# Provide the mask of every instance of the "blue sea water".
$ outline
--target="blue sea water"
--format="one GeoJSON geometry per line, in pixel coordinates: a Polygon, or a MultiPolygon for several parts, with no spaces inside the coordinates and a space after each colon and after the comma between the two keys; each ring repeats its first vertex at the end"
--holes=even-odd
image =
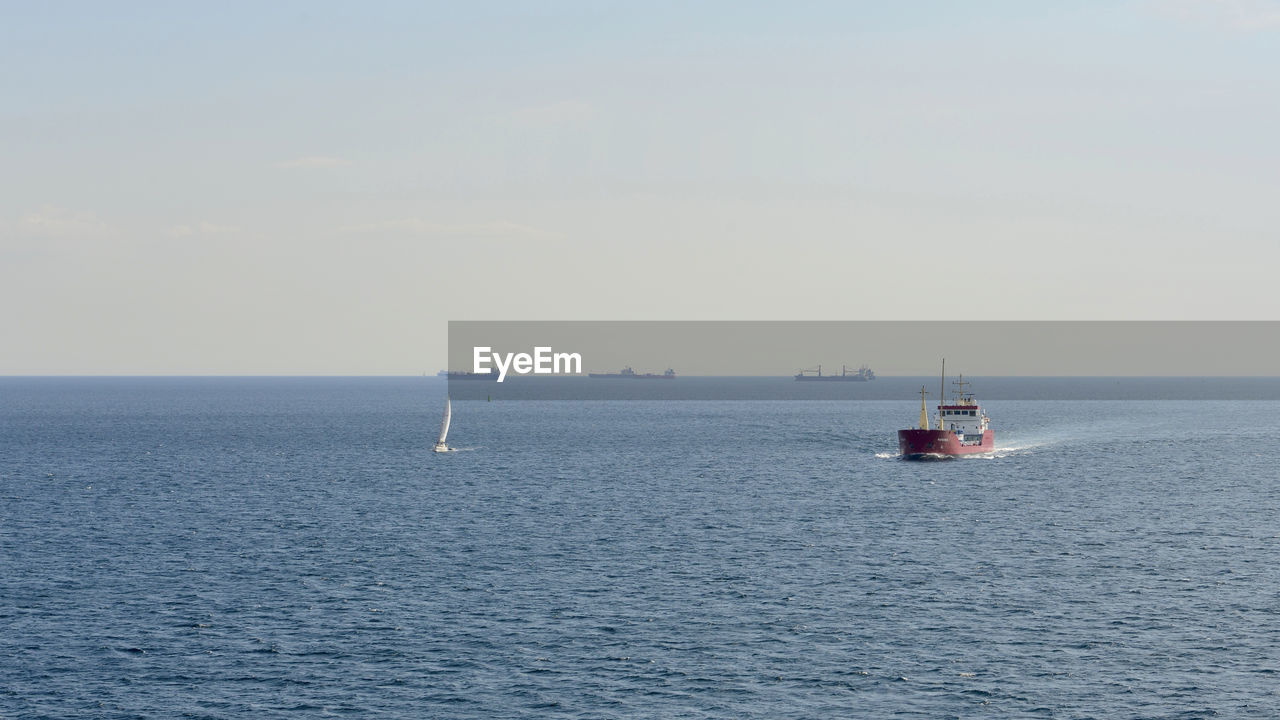
{"type": "Polygon", "coordinates": [[[985,403],[997,434],[997,453],[945,462],[913,463],[896,459],[894,431],[918,417],[918,400],[682,401],[454,401],[453,454],[431,454],[446,384],[436,379],[0,379],[0,718],[202,718],[269,717],[505,718],[1280,717],[1280,403],[1273,400],[995,399],[985,403]]]}

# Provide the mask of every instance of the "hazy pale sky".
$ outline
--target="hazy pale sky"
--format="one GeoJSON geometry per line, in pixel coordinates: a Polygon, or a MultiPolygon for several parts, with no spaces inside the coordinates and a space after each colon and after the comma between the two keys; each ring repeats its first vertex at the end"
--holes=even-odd
{"type": "Polygon", "coordinates": [[[0,13],[0,373],[417,373],[444,367],[448,319],[1280,319],[1274,278],[1280,259],[1280,4],[1258,0],[1145,0],[1132,2],[694,3],[329,3],[10,3],[0,13]]]}

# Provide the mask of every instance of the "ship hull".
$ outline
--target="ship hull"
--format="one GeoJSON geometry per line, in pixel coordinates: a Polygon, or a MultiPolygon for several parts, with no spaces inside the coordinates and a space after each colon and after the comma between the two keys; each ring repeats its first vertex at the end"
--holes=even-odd
{"type": "Polygon", "coordinates": [[[982,435],[981,442],[962,443],[957,435],[950,431],[942,430],[903,429],[898,431],[898,439],[901,456],[905,459],[917,460],[922,459],[942,459],[964,455],[990,452],[994,450],[994,432],[988,428],[982,435]]]}
{"type": "Polygon", "coordinates": [[[793,378],[797,381],[808,382],[867,382],[868,378],[857,376],[806,376],[798,375],[793,378]]]}
{"type": "Polygon", "coordinates": [[[628,375],[620,374],[607,374],[589,373],[587,377],[598,379],[627,379],[650,380],[656,379],[671,380],[676,377],[673,375],[639,374],[632,374],[628,375]]]}

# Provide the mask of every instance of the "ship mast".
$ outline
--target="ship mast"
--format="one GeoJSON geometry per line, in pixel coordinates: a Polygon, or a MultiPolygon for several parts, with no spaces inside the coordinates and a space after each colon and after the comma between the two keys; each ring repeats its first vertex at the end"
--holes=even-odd
{"type": "Polygon", "coordinates": [[[929,424],[926,403],[926,397],[927,393],[923,384],[920,392],[922,400],[919,429],[925,430],[929,430],[929,424]]]}
{"type": "Polygon", "coordinates": [[[940,409],[940,418],[939,422],[941,427],[941,406],[945,404],[945,358],[942,358],[942,371],[940,385],[939,407],[940,409]]]}

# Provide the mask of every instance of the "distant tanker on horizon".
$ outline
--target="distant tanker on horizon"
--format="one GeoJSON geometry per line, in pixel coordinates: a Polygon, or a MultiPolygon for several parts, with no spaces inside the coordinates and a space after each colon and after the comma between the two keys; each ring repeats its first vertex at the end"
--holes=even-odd
{"type": "Polygon", "coordinates": [[[673,379],[677,376],[673,368],[668,368],[663,374],[647,373],[636,373],[629,365],[617,373],[589,373],[588,378],[607,379],[673,379]]]}
{"type": "Polygon", "coordinates": [[[823,375],[821,364],[815,369],[803,369],[793,378],[797,381],[807,381],[864,382],[874,380],[876,375],[867,365],[863,365],[854,371],[850,371],[847,367],[842,365],[842,372],[838,375],[823,375]]]}

